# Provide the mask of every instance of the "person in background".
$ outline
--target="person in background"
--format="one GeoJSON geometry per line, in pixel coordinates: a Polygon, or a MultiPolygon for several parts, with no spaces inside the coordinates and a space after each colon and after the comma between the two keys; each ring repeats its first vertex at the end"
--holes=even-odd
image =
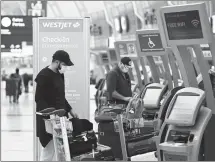
{"type": "MultiPolygon", "coordinates": [[[[60,50],[55,52],[53,56],[52,63],[47,67],[46,67],[40,71],[35,80],[36,84],[35,100],[36,104],[36,111],[38,112],[44,109],[52,107],[56,109],[65,109],[66,113],[65,116],[69,114],[75,118],[79,117],[74,112],[72,108],[67,101],[65,97],[65,91],[64,74],[63,74],[65,71],[67,66],[71,66],[75,65],[71,62],[69,55],[66,51],[60,50]]],[[[52,161],[54,157],[55,153],[54,148],[54,144],[52,139],[52,135],[47,133],[45,128],[45,124],[43,119],[41,116],[37,116],[36,121],[36,129],[37,137],[38,137],[43,148],[41,154],[40,161],[52,161]]]]}
{"type": "Polygon", "coordinates": [[[23,79],[24,89],[25,87],[25,93],[28,93],[29,91],[29,84],[30,78],[28,74],[26,73],[24,73],[22,77],[23,79]]]}
{"type": "Polygon", "coordinates": [[[17,89],[16,102],[18,103],[19,102],[19,98],[22,93],[22,78],[19,73],[19,68],[16,68],[16,70],[14,76],[16,78],[17,84],[17,89]]]}
{"type": "Polygon", "coordinates": [[[132,96],[131,83],[131,81],[128,73],[130,68],[132,68],[132,62],[130,58],[128,57],[123,57],[116,67],[108,73],[106,78],[107,86],[108,97],[108,101],[113,103],[127,105],[129,102],[132,96]]]}
{"type": "Polygon", "coordinates": [[[12,103],[12,98],[13,96],[13,100],[14,104],[16,102],[17,88],[17,84],[16,79],[14,74],[11,74],[10,77],[5,79],[6,83],[6,96],[9,96],[9,102],[12,103]]]}
{"type": "Polygon", "coordinates": [[[7,77],[7,75],[4,69],[2,72],[2,81],[6,81],[7,77]]]}

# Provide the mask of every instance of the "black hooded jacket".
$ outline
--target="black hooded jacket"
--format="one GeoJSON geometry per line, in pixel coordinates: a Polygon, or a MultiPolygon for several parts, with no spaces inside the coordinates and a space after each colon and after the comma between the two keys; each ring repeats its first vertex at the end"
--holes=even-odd
{"type": "MultiPolygon", "coordinates": [[[[36,107],[36,111],[38,112],[44,109],[48,108],[53,107],[56,109],[64,109],[67,111],[65,112],[70,112],[72,108],[67,101],[65,97],[65,93],[64,76],[63,74],[53,72],[52,70],[47,67],[40,71],[35,80],[36,84],[37,82],[36,89],[35,97],[36,107]]],[[[37,137],[39,137],[39,139],[43,147],[45,147],[49,142],[52,138],[52,135],[46,133],[45,127],[45,123],[43,119],[43,117],[37,115],[36,120],[37,137]]],[[[69,114],[67,113],[64,115],[69,114]]]]}

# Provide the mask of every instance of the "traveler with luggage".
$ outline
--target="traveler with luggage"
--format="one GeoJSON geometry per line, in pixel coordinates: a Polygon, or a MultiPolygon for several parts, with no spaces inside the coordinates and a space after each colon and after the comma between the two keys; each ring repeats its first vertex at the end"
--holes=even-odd
{"type": "MultiPolygon", "coordinates": [[[[128,73],[130,68],[132,67],[132,62],[130,58],[128,57],[123,57],[116,67],[114,68],[107,74],[106,79],[106,93],[109,104],[116,108],[117,107],[126,108],[128,104],[132,98],[131,81],[128,73]]],[[[114,124],[113,120],[105,121],[106,120],[102,121],[103,120],[99,121],[98,129],[99,133],[99,143],[105,145],[106,145],[112,148],[114,155],[116,159],[122,159],[122,152],[119,133],[115,131],[114,124]]],[[[101,112],[103,108],[108,110],[108,106],[100,106],[98,111],[100,112],[101,109],[101,112]]]]}
{"type": "Polygon", "coordinates": [[[123,104],[127,105],[129,102],[132,96],[131,83],[131,81],[128,73],[130,68],[132,67],[132,62],[130,58],[128,57],[123,57],[118,65],[112,70],[108,73],[106,79],[107,85],[108,101],[118,104],[123,104]]]}
{"type": "MultiPolygon", "coordinates": [[[[46,67],[40,71],[35,80],[36,84],[37,82],[36,88],[35,99],[37,112],[52,107],[56,109],[64,109],[66,112],[65,116],[67,116],[69,112],[74,118],[77,118],[77,114],[72,110],[72,108],[67,101],[65,97],[65,89],[64,76],[63,74],[65,70],[66,66],[72,66],[74,65],[71,61],[68,53],[62,50],[60,50],[55,52],[53,56],[52,63],[47,67],[46,67]]],[[[47,133],[45,128],[45,124],[43,119],[41,116],[37,116],[36,120],[37,124],[37,137],[39,137],[40,142],[43,148],[41,154],[40,161],[52,161],[54,157],[55,152],[54,151],[54,146],[52,138],[52,135],[47,133]]]]}

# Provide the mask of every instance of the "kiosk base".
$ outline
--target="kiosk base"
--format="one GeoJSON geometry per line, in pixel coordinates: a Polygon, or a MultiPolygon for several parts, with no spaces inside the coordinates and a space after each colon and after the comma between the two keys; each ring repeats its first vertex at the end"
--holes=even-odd
{"type": "Polygon", "coordinates": [[[204,134],[204,161],[215,161],[215,152],[214,154],[215,146],[215,139],[214,141],[215,135],[215,130],[214,126],[215,120],[215,114],[212,114],[212,116],[206,128],[206,130],[204,134]]]}

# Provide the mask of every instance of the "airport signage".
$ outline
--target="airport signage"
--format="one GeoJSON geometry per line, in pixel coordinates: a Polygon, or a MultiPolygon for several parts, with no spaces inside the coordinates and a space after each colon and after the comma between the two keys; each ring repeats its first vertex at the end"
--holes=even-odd
{"type": "Polygon", "coordinates": [[[1,48],[3,52],[9,52],[14,49],[22,49],[22,42],[32,43],[32,32],[33,34],[32,25],[32,16],[2,16],[1,19],[1,48]]]}
{"type": "Polygon", "coordinates": [[[160,51],[164,51],[164,49],[162,43],[161,38],[159,33],[154,33],[152,34],[138,34],[138,36],[141,52],[151,52],[160,51]]]}
{"type": "Polygon", "coordinates": [[[46,17],[47,13],[47,1],[30,0],[27,0],[26,3],[26,9],[27,15],[32,16],[39,16],[46,17]]]}
{"type": "Polygon", "coordinates": [[[38,73],[42,68],[47,66],[51,63],[54,52],[58,50],[64,50],[69,53],[71,61],[74,63],[74,66],[68,67],[66,73],[64,74],[65,78],[65,88],[66,98],[69,103],[77,114],[79,114],[79,117],[89,119],[89,65],[89,49],[88,45],[89,41],[89,30],[87,17],[86,19],[57,19],[41,18],[37,20],[36,19],[34,27],[39,29],[34,31],[35,36],[38,40],[34,40],[34,48],[36,48],[35,60],[38,61],[34,63],[38,73]]]}
{"type": "Polygon", "coordinates": [[[193,39],[201,39],[203,38],[202,25],[200,19],[199,11],[197,10],[193,10],[191,11],[184,11],[178,12],[164,13],[165,21],[167,29],[169,40],[174,40],[193,39]]]}
{"type": "Polygon", "coordinates": [[[134,41],[118,41],[114,43],[115,49],[116,49],[116,53],[121,57],[137,57],[136,44],[136,42],[134,41]]]}

